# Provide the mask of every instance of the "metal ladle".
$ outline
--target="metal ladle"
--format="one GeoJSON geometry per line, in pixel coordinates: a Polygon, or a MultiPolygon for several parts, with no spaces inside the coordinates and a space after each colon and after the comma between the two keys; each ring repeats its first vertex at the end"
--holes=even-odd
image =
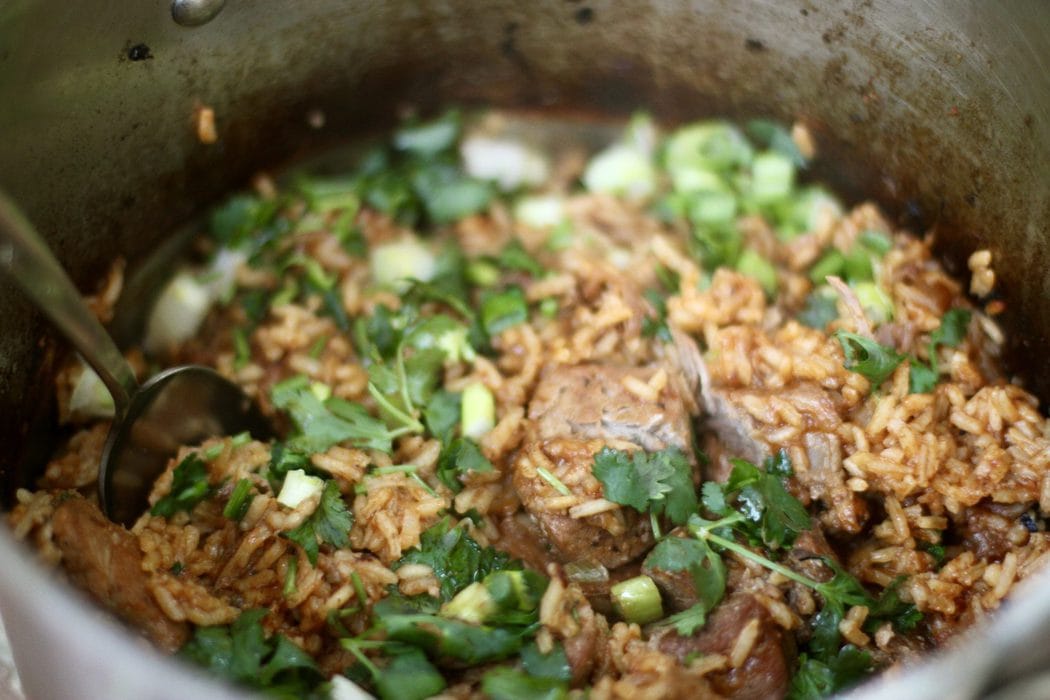
{"type": "Polygon", "coordinates": [[[96,319],[48,247],[16,205],[0,191],[0,265],[47,316],[99,376],[113,398],[115,413],[101,459],[98,482],[101,509],[111,520],[129,526],[146,510],[149,490],[181,445],[193,445],[209,437],[237,434],[246,431],[259,440],[272,437],[272,426],[242,389],[210,368],[190,364],[161,371],[140,386],[127,362],[102,325],[96,319]]]}

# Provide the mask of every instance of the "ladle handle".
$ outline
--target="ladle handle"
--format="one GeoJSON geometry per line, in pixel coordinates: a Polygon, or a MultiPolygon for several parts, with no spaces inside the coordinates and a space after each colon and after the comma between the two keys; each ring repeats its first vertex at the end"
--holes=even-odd
{"type": "Polygon", "coordinates": [[[79,293],[45,242],[10,198],[0,190],[0,268],[12,277],[32,300],[48,317],[100,377],[112,396],[118,418],[124,414],[131,396],[138,388],[137,382],[129,365],[109,335],[84,302],[79,293]]]}

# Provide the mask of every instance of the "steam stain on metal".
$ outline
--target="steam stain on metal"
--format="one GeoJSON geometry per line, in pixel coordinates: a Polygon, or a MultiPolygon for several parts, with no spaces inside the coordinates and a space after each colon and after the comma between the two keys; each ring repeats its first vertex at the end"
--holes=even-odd
{"type": "Polygon", "coordinates": [[[594,10],[589,7],[580,7],[574,14],[575,21],[581,25],[585,25],[591,22],[594,18],[594,10]]]}
{"type": "Polygon", "coordinates": [[[143,43],[139,43],[128,48],[127,52],[127,56],[129,60],[134,62],[148,60],[154,58],[149,47],[143,43]]]}
{"type": "Polygon", "coordinates": [[[755,52],[764,52],[767,48],[764,42],[758,39],[749,37],[745,41],[745,48],[750,51],[755,52]]]}

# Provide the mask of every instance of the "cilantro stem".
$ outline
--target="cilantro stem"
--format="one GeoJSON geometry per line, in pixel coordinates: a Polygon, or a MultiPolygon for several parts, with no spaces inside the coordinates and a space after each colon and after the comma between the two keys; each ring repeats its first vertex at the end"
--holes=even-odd
{"type": "Polygon", "coordinates": [[[357,658],[357,659],[369,672],[373,678],[378,677],[381,673],[379,668],[360,650],[359,645],[370,645],[366,642],[361,642],[357,640],[347,639],[342,639],[340,644],[348,651],[357,658]]]}
{"type": "MultiPolygon", "coordinates": [[[[398,344],[395,360],[401,397],[408,413],[413,413],[414,407],[408,389],[407,373],[405,368],[404,355],[403,349],[404,345],[403,341],[398,344]]],[[[422,425],[419,430],[422,431],[422,425]]]]}
{"type": "Polygon", "coordinates": [[[413,474],[418,470],[418,466],[413,464],[400,464],[381,467],[376,467],[372,473],[375,475],[383,475],[396,473],[413,474]]]}
{"type": "Polygon", "coordinates": [[[736,518],[729,516],[709,525],[699,525],[694,522],[688,523],[688,529],[693,536],[701,540],[716,544],[785,577],[825,595],[824,586],[813,580],[801,575],[789,568],[774,562],[763,556],[754,552],[732,540],[716,534],[711,531],[717,527],[731,524],[727,521],[735,522],[743,519],[742,515],[736,518]]]}
{"type": "Polygon", "coordinates": [[[437,494],[436,491],[425,482],[419,474],[415,472],[411,472],[408,477],[413,480],[431,496],[436,498],[437,494]]]}
{"type": "Polygon", "coordinates": [[[662,531],[659,525],[658,519],[656,514],[650,511],[650,524],[654,539],[654,540],[658,540],[662,538],[662,531]]]}
{"type": "Polygon", "coordinates": [[[564,496],[570,496],[572,494],[568,487],[559,479],[547,469],[543,467],[537,467],[536,470],[538,475],[551,486],[560,494],[564,496]]]}
{"type": "Polygon", "coordinates": [[[368,387],[369,393],[378,404],[392,416],[397,420],[403,424],[403,428],[407,428],[409,432],[423,432],[424,426],[416,419],[395,406],[386,398],[372,382],[369,382],[368,387]]]}
{"type": "Polygon", "coordinates": [[[359,605],[363,608],[367,605],[368,601],[367,593],[360,575],[355,571],[351,573],[350,577],[353,589],[359,605]]]}

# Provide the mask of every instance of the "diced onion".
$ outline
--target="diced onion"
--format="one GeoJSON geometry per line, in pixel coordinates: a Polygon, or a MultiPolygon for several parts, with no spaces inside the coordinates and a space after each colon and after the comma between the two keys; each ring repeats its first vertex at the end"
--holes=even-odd
{"type": "Polygon", "coordinates": [[[436,273],[436,259],[429,249],[415,238],[406,238],[397,242],[379,246],[372,249],[370,262],[373,279],[381,286],[393,288],[397,291],[404,291],[408,286],[406,280],[414,279],[426,282],[432,279],[436,273]]]}
{"type": "Polygon", "coordinates": [[[622,195],[632,199],[643,199],[653,194],[656,187],[656,172],[651,160],[634,148],[623,144],[615,144],[595,156],[588,164],[583,176],[584,184],[589,191],[622,195]]]}
{"type": "Polygon", "coordinates": [[[71,413],[86,418],[112,418],[114,414],[114,402],[107,388],[95,371],[87,365],[82,363],[82,372],[77,380],[70,398],[69,408],[71,413]]]}
{"type": "Polygon", "coordinates": [[[491,391],[482,383],[474,383],[467,386],[462,393],[461,412],[461,426],[463,436],[478,440],[495,426],[495,411],[494,398],[491,391]]]}
{"type": "Polygon", "coordinates": [[[188,273],[180,273],[173,278],[161,293],[148,319],[144,345],[145,349],[151,353],[161,352],[187,340],[195,335],[208,312],[213,300],[208,288],[188,273]]]}
{"type": "Polygon", "coordinates": [[[524,186],[533,186],[541,184],[548,178],[549,164],[544,156],[520,142],[509,139],[500,139],[483,136],[470,136],[461,143],[460,149],[464,167],[468,174],[479,179],[495,181],[502,191],[511,191],[524,186]]]}
{"type": "Polygon", "coordinates": [[[347,677],[336,673],[328,682],[330,689],[328,695],[329,700],[373,700],[373,696],[367,693],[347,677]]]}
{"type": "Polygon", "coordinates": [[[307,475],[304,470],[299,469],[288,471],[277,499],[279,503],[293,509],[297,507],[305,500],[320,495],[324,488],[324,481],[319,477],[307,475]]]}
{"type": "Polygon", "coordinates": [[[517,220],[531,227],[539,229],[552,228],[562,223],[565,219],[565,208],[563,198],[553,195],[523,197],[519,200],[514,209],[514,215],[517,220]]]}

